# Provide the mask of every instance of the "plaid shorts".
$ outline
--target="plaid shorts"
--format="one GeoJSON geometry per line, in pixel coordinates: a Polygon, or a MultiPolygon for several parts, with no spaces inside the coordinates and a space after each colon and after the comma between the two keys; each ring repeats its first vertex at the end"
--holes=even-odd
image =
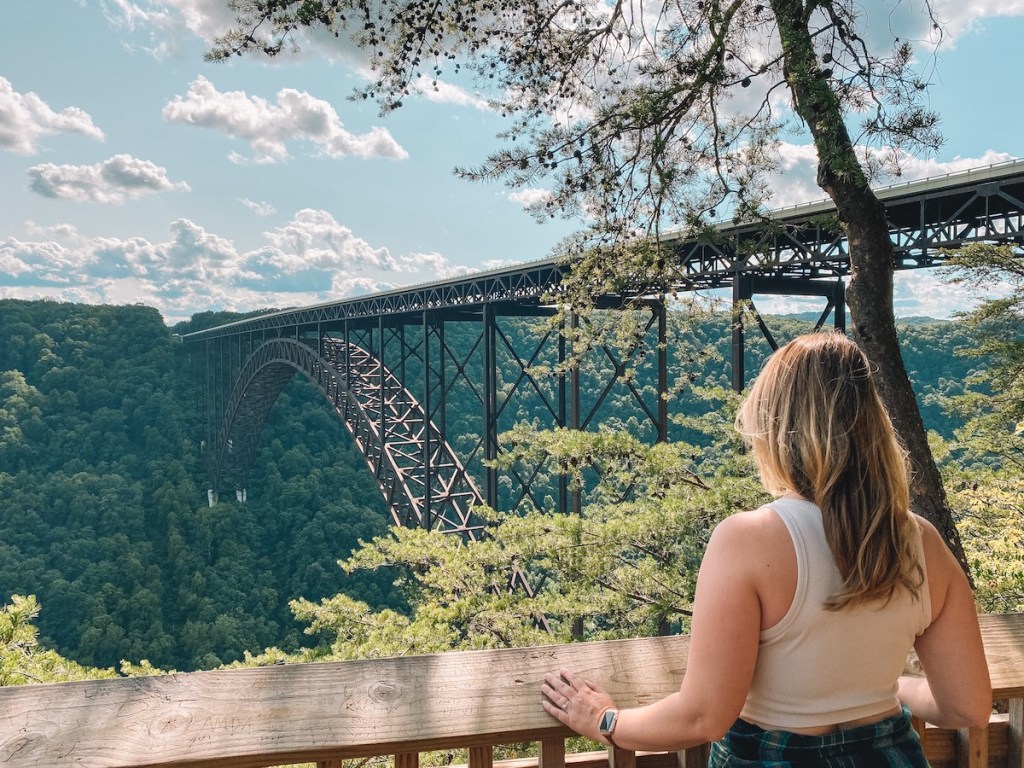
{"type": "Polygon", "coordinates": [[[902,713],[872,724],[819,736],[810,736],[781,731],[766,731],[743,720],[738,720],[723,738],[711,745],[709,768],[894,768],[929,768],[918,737],[911,725],[909,709],[904,708],[902,713]]]}

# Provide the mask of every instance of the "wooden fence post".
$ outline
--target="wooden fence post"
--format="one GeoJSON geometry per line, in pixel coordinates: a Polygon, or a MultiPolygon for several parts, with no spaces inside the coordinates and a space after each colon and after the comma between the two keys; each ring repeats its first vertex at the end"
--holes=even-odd
{"type": "Polygon", "coordinates": [[[565,768],[565,742],[563,738],[542,740],[539,745],[538,768],[565,768]]]}
{"type": "Polygon", "coordinates": [[[989,763],[988,732],[987,728],[964,728],[958,730],[956,739],[957,745],[957,768],[988,768],[989,763]]]}
{"type": "Polygon", "coordinates": [[[609,768],[637,768],[636,754],[634,751],[621,749],[617,747],[610,747],[608,750],[608,756],[609,768]]]}
{"type": "Polygon", "coordinates": [[[493,747],[486,746],[484,747],[471,747],[469,750],[469,757],[468,768],[493,768],[494,763],[493,756],[493,747]]]}
{"type": "Polygon", "coordinates": [[[1008,709],[1008,755],[1007,768],[1024,768],[1024,749],[1021,744],[1024,740],[1024,698],[1010,698],[1008,709]]]}
{"type": "Polygon", "coordinates": [[[681,768],[706,768],[710,755],[711,744],[707,743],[678,752],[678,758],[681,768]]]}

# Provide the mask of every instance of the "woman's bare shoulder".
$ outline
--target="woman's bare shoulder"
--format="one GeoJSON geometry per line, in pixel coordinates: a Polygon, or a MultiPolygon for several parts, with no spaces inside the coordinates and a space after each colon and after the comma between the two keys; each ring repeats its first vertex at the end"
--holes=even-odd
{"type": "Polygon", "coordinates": [[[756,530],[762,530],[767,527],[785,526],[781,519],[769,503],[755,509],[733,513],[721,521],[717,527],[727,526],[732,530],[741,531],[756,530]]]}
{"type": "Polygon", "coordinates": [[[788,540],[789,535],[785,525],[776,512],[767,504],[752,510],[735,513],[719,522],[712,536],[712,540],[731,548],[740,547],[749,551],[753,550],[774,549],[778,542],[788,540]]]}
{"type": "Polygon", "coordinates": [[[952,558],[945,542],[935,525],[922,516],[915,514],[913,516],[918,524],[922,538],[922,544],[927,564],[930,572],[933,563],[937,566],[945,567],[952,563],[958,570],[959,567],[952,558]]]}

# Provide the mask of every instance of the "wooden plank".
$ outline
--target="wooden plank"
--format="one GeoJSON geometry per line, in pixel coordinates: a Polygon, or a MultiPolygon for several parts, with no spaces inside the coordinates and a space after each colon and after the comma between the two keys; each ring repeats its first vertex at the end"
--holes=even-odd
{"type": "MultiPolygon", "coordinates": [[[[136,766],[251,768],[286,764],[562,738],[571,733],[540,708],[538,692],[544,673],[566,666],[603,685],[622,707],[647,704],[677,690],[685,667],[688,637],[669,637],[362,661],[291,665],[137,678],[0,688],[0,763],[10,768],[69,765],[109,768],[136,766]]],[[[1024,698],[1024,614],[980,617],[996,699],[1024,698]]]]}
{"type": "Polygon", "coordinates": [[[394,756],[394,768],[419,768],[419,754],[414,752],[410,753],[399,753],[394,756]]]}
{"type": "Polygon", "coordinates": [[[137,678],[0,688],[0,763],[7,768],[29,768],[65,764],[105,768],[125,766],[213,766],[243,768],[567,737],[571,732],[547,714],[539,704],[539,690],[545,672],[567,666],[602,684],[623,707],[649,703],[677,690],[685,667],[688,638],[682,636],[492,651],[476,651],[390,659],[273,666],[137,678]]]}
{"type": "Polygon", "coordinates": [[[1006,714],[995,714],[990,721],[988,728],[988,744],[989,768],[1007,768],[1009,752],[1008,747],[1009,726],[1006,714]]]}
{"type": "Polygon", "coordinates": [[[979,616],[987,659],[995,697],[997,699],[1024,698],[1024,614],[997,614],[979,616]]]}

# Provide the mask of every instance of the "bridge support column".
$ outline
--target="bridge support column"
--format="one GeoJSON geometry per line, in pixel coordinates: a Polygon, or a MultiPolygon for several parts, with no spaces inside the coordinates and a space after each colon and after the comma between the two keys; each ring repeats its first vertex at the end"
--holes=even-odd
{"type": "MultiPolygon", "coordinates": [[[[577,360],[570,370],[570,428],[579,431],[581,424],[580,375],[579,360],[577,360]]],[[[571,498],[571,512],[576,515],[582,514],[582,491],[579,487],[572,489],[571,498]]],[[[571,316],[571,326],[574,339],[579,331],[579,315],[573,310],[571,316]]]]}
{"type": "MultiPolygon", "coordinates": [[[[580,426],[580,385],[578,364],[574,364],[566,371],[564,367],[569,357],[569,345],[567,341],[567,333],[575,334],[579,328],[579,316],[570,310],[567,330],[565,319],[561,323],[557,344],[557,361],[559,369],[558,388],[558,408],[557,423],[560,427],[578,430],[580,426]]],[[[580,488],[571,489],[568,477],[560,473],[558,481],[558,513],[563,514],[569,513],[580,514],[582,504],[580,488]]]]}
{"type": "Polygon", "coordinates": [[[485,468],[484,469],[485,479],[484,502],[493,509],[498,509],[498,477],[496,468],[487,465],[497,457],[498,446],[497,425],[497,373],[496,350],[496,329],[493,305],[485,302],[482,315],[483,373],[484,382],[483,391],[484,420],[483,441],[485,468]]]}
{"type": "Polygon", "coordinates": [[[423,502],[421,522],[421,527],[427,531],[432,527],[432,505],[430,476],[432,451],[430,423],[432,411],[431,402],[431,364],[429,339],[430,333],[429,313],[424,310],[422,320],[423,401],[422,406],[424,423],[423,428],[423,502]]]}
{"type": "MultiPolygon", "coordinates": [[[[567,408],[568,402],[567,397],[568,373],[564,368],[567,358],[567,349],[564,318],[560,323],[557,345],[558,385],[558,412],[557,421],[558,427],[567,427],[567,408]]],[[[566,475],[560,473],[558,479],[558,512],[565,515],[569,510],[569,484],[566,475]]]]}
{"type": "Polygon", "coordinates": [[[745,339],[743,321],[743,303],[752,300],[752,288],[749,280],[741,276],[737,275],[733,283],[733,294],[731,316],[732,385],[734,392],[741,392],[745,385],[745,339]]]}
{"type": "MultiPolygon", "coordinates": [[[[378,424],[378,429],[381,436],[388,434],[389,426],[387,416],[387,385],[385,371],[386,365],[384,316],[380,315],[377,319],[378,342],[377,355],[379,363],[378,400],[379,405],[378,424]]],[[[378,477],[383,471],[383,465],[386,460],[386,453],[382,450],[378,457],[378,465],[377,469],[378,477]]],[[[371,349],[373,348],[371,331],[371,349]]]]}

